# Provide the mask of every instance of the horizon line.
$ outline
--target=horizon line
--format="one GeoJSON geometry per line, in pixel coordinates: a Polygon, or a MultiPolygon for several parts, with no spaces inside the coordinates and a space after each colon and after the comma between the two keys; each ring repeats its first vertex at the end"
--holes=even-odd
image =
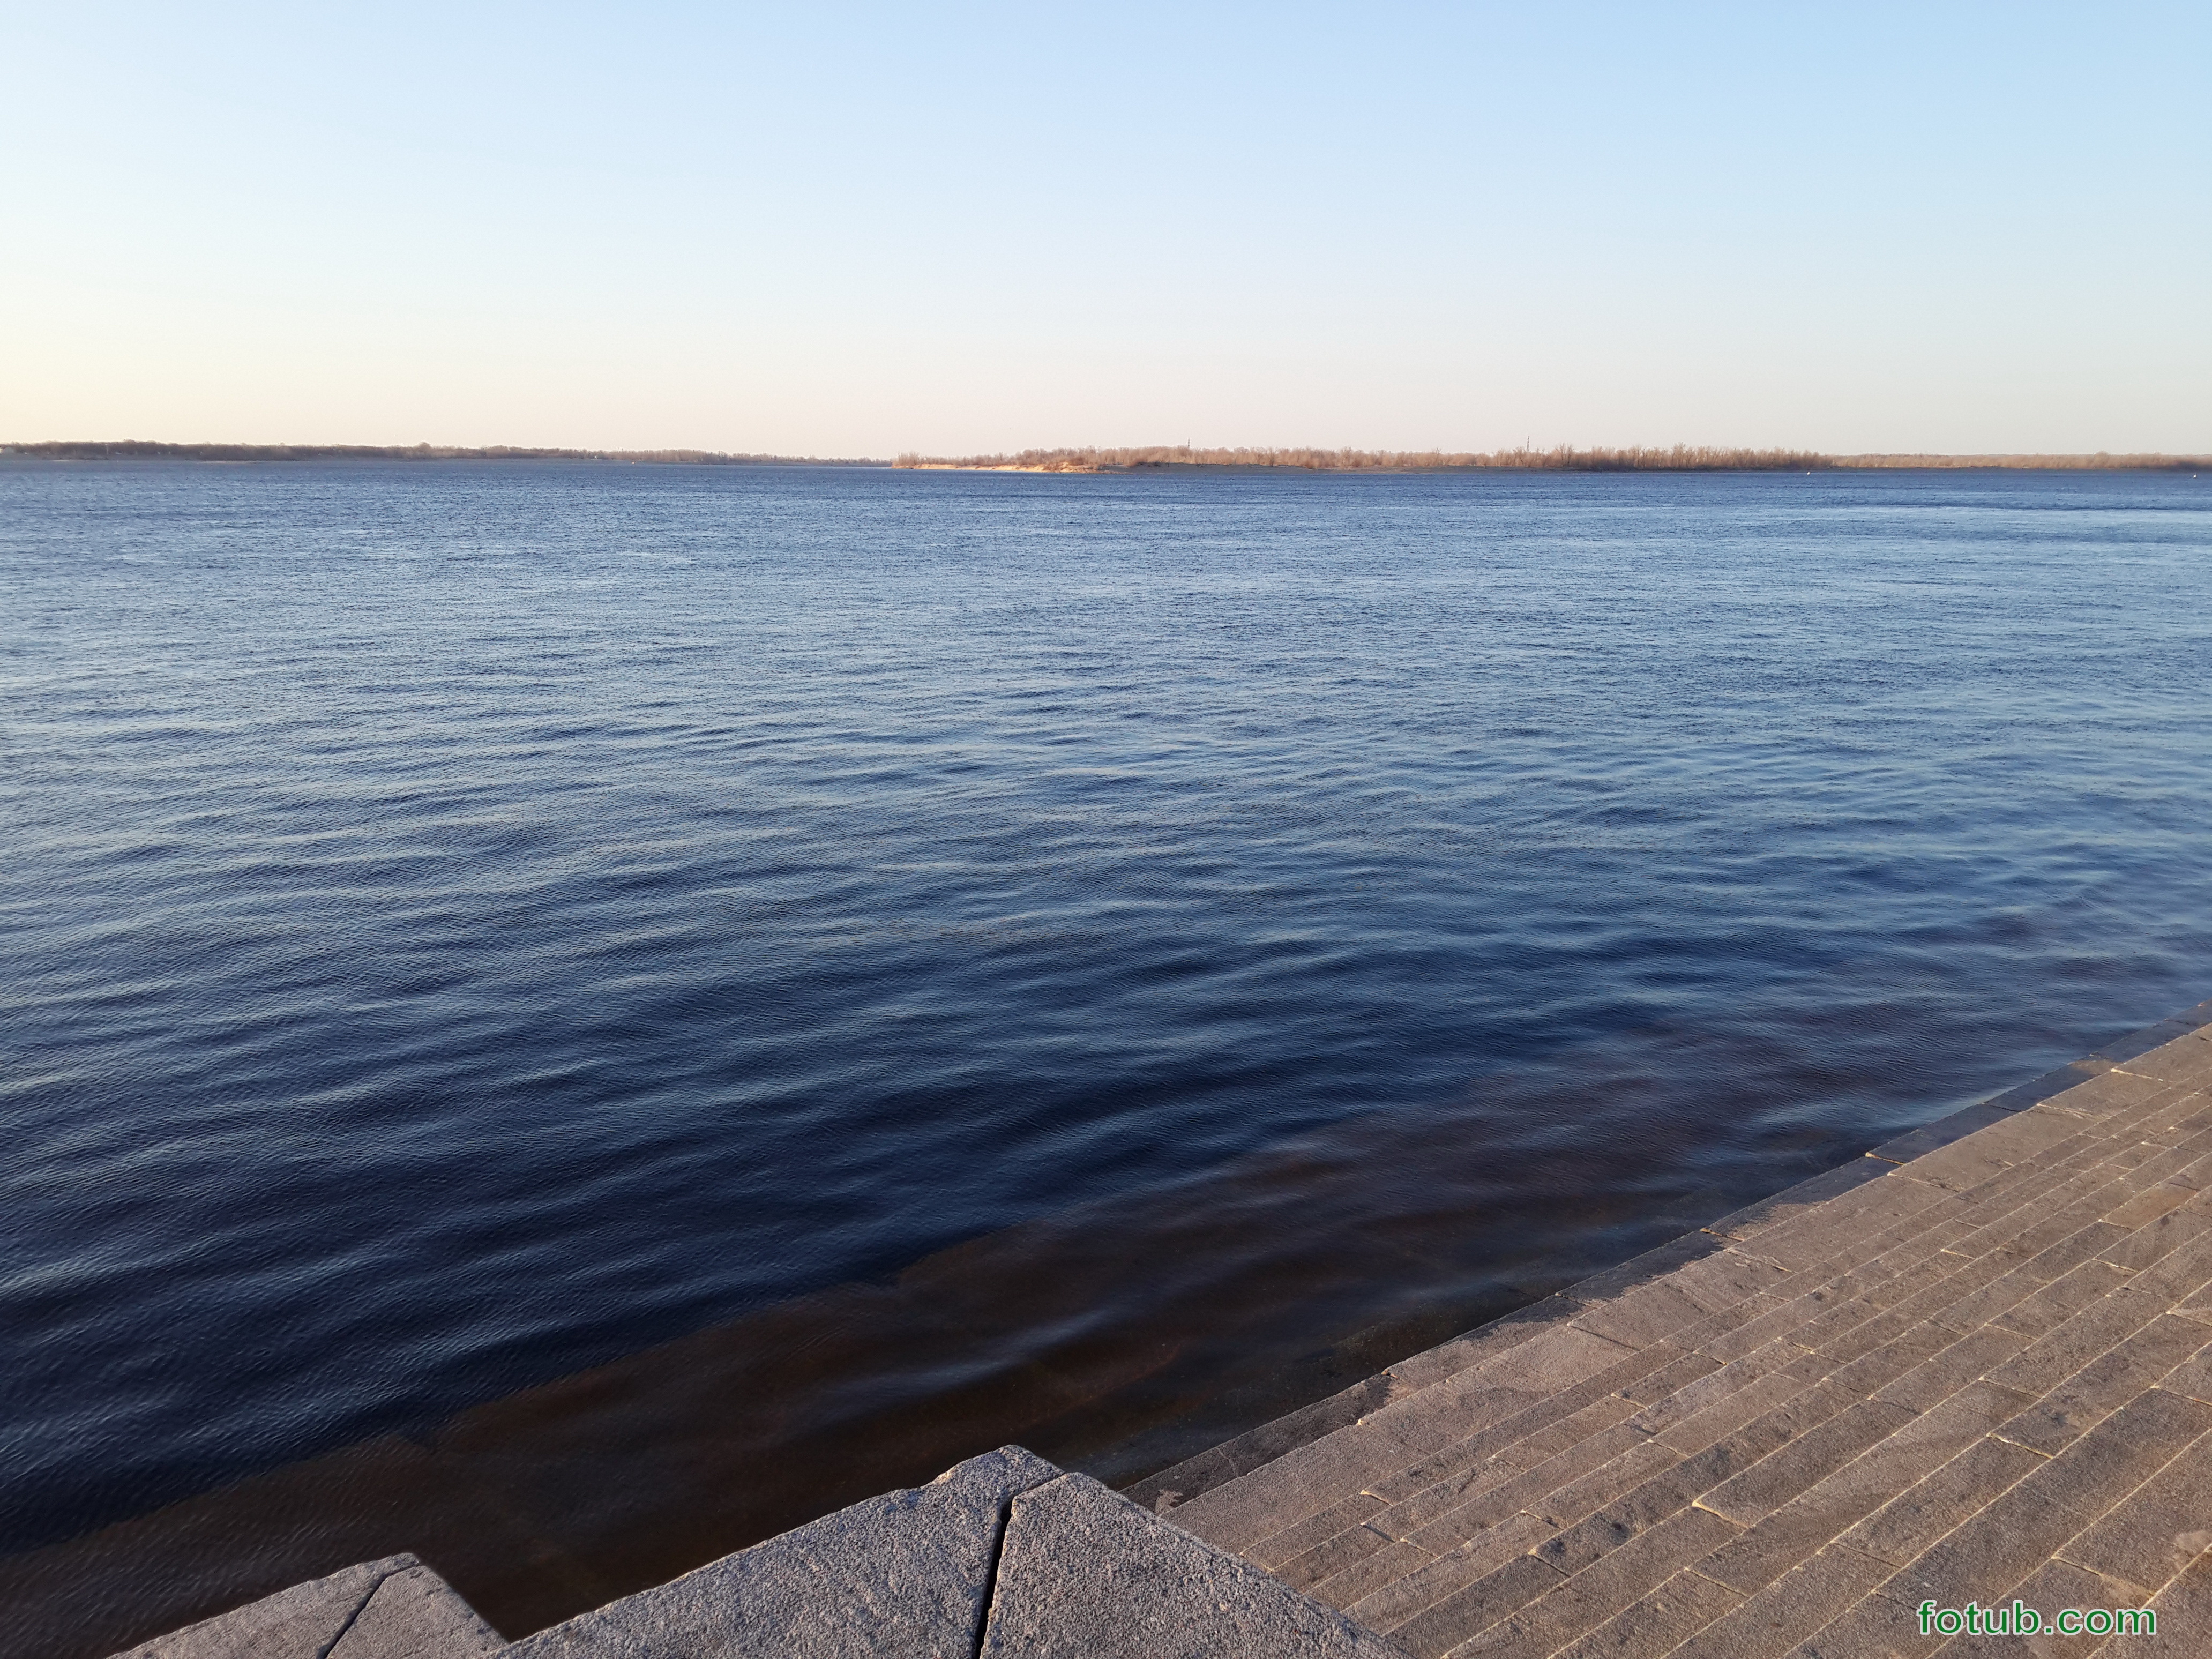
{"type": "Polygon", "coordinates": [[[2212,466],[2212,455],[2168,454],[2163,452],[2014,453],[1869,452],[1841,453],[1793,449],[1701,446],[1520,448],[1481,452],[1269,447],[1060,447],[943,457],[904,451],[891,459],[672,448],[630,449],[509,446],[259,444],[125,440],[48,440],[0,444],[0,457],[67,461],[155,459],[237,462],[338,459],[454,460],[592,460],[635,464],[736,465],[799,465],[915,470],[1096,473],[1179,470],[1402,472],[1469,471],[1806,471],[1842,470],[2200,471],[2212,466]]]}

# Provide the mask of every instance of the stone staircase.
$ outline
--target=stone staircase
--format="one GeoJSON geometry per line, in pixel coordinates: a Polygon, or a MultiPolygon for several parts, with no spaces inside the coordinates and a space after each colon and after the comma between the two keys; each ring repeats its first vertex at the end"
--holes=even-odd
{"type": "Polygon", "coordinates": [[[1016,1446],[963,1462],[929,1485],[870,1499],[508,1644],[433,1571],[408,1555],[354,1566],[144,1643],[116,1659],[1113,1659],[1113,1656],[1229,1659],[1255,1654],[1293,1659],[1397,1659],[1390,1644],[1232,1553],[1212,1547],[1083,1476],[1067,1474],[1016,1446]]]}

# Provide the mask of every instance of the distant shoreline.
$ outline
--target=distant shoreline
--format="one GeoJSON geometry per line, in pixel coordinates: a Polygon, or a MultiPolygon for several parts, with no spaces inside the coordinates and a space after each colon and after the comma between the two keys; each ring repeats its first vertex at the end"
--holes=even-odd
{"type": "Polygon", "coordinates": [[[2121,471],[2191,472],[2212,470],[2212,457],[2148,453],[2038,454],[1828,453],[1676,446],[1668,448],[1518,450],[1475,453],[1238,448],[1057,449],[963,457],[902,454],[891,460],[665,449],[636,451],[546,447],[170,443],[142,441],[51,441],[0,445],[0,458],[70,461],[169,460],[234,463],[341,460],[467,461],[598,461],[640,465],[804,465],[904,470],[1088,474],[1299,471],[1397,474],[1446,471],[1818,471],[1867,470],[2121,471]]]}
{"type": "Polygon", "coordinates": [[[872,459],[808,457],[672,449],[635,451],[508,447],[471,447],[433,446],[264,445],[217,443],[168,443],[143,441],[52,441],[0,445],[0,457],[66,460],[160,459],[246,462],[343,459],[453,460],[590,460],[666,465],[680,464],[724,465],[801,465],[885,468],[892,463],[872,459]]]}
{"type": "Polygon", "coordinates": [[[902,454],[893,464],[902,470],[1100,473],[1167,471],[1268,471],[1393,472],[1508,471],[1808,471],[1849,470],[2020,470],[2196,471],[2212,468],[2212,457],[2154,454],[1986,454],[1869,453],[1839,455],[1787,450],[1729,449],[1677,445],[1668,448],[1521,449],[1488,453],[1164,448],[1031,450],[1018,453],[950,458],[902,454]]]}

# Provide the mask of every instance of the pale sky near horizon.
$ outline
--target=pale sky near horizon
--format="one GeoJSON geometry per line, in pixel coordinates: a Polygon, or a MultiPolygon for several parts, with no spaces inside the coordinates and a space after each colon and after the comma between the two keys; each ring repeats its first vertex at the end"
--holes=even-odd
{"type": "Polygon", "coordinates": [[[1188,441],[1467,449],[1684,441],[1856,450],[2212,452],[2212,7],[1534,7],[1499,6],[990,8],[7,6],[0,14],[0,438],[668,447],[841,455],[1188,441]]]}

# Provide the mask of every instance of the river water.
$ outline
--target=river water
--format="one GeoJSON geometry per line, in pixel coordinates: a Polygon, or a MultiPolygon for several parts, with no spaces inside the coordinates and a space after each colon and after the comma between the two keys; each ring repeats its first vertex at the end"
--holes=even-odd
{"type": "MultiPolygon", "coordinates": [[[[509,1632],[1007,1439],[1113,1480],[1134,1477],[2212,992],[2212,479],[2119,473],[1051,477],[580,464],[54,465],[0,462],[0,1553],[62,1563],[64,1540],[216,1490],[397,1445],[536,1493],[539,1567],[452,1569],[509,1632]]],[[[299,1500],[316,1525],[368,1499],[353,1475],[299,1500]]]]}

